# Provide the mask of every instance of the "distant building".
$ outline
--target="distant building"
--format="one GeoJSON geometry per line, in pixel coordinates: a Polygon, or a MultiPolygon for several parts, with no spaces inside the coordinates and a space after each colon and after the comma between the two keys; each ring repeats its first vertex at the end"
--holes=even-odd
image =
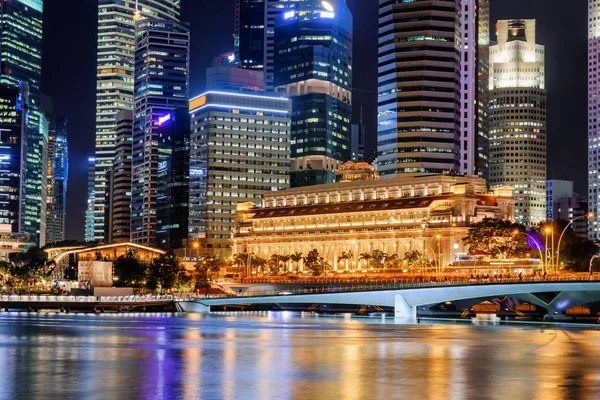
{"type": "Polygon", "coordinates": [[[208,92],[190,100],[191,131],[190,135],[189,240],[196,240],[204,254],[226,257],[231,254],[230,240],[234,225],[234,215],[237,203],[246,202],[259,203],[265,193],[289,188],[290,120],[288,115],[289,101],[285,98],[235,92],[208,92]]]}
{"type": "Polygon", "coordinates": [[[236,64],[242,68],[263,70],[264,66],[265,34],[265,3],[270,0],[236,0],[235,5],[235,11],[234,56],[236,64]]]}
{"type": "Polygon", "coordinates": [[[190,156],[190,119],[188,107],[182,107],[173,111],[170,118],[162,123],[158,130],[158,150],[157,185],[157,210],[156,215],[157,247],[164,249],[180,249],[187,246],[189,209],[189,178],[190,156]]]}
{"type": "Polygon", "coordinates": [[[546,220],[555,220],[559,218],[558,207],[559,200],[562,198],[567,198],[574,195],[574,185],[573,181],[557,180],[547,180],[546,185],[546,220]]]}
{"type": "Polygon", "coordinates": [[[98,19],[96,93],[96,150],[95,207],[94,214],[96,231],[94,237],[99,242],[104,241],[104,224],[105,186],[106,172],[112,168],[115,152],[116,122],[115,118],[119,110],[134,110],[135,32],[135,20],[143,16],[160,20],[179,22],[181,0],[98,0],[98,19]]]}
{"type": "Polygon", "coordinates": [[[143,16],[136,21],[135,74],[135,102],[133,143],[132,178],[131,241],[139,244],[156,245],[156,216],[157,208],[156,195],[159,146],[157,142],[160,126],[172,117],[174,109],[188,106],[189,63],[189,45],[190,35],[188,27],[177,22],[157,20],[143,16]]]}
{"type": "Polygon", "coordinates": [[[371,164],[364,162],[358,162],[348,161],[340,166],[336,172],[336,182],[342,182],[360,180],[375,180],[379,179],[379,174],[375,166],[371,164]]]}
{"type": "Polygon", "coordinates": [[[11,1],[0,1],[0,83],[20,87],[22,99],[26,102],[27,109],[25,122],[26,126],[22,143],[24,144],[21,195],[20,232],[28,234],[31,244],[45,245],[46,228],[45,224],[46,212],[46,167],[47,155],[43,154],[47,151],[47,124],[40,109],[42,66],[42,56],[43,0],[13,0],[11,1]]]}
{"type": "Polygon", "coordinates": [[[133,131],[133,112],[128,110],[122,110],[117,114],[116,121],[116,134],[115,157],[113,163],[113,167],[110,171],[110,180],[108,180],[109,187],[106,192],[108,201],[107,207],[108,213],[108,218],[104,221],[107,226],[105,236],[108,243],[125,243],[130,242],[131,226],[131,207],[132,173],[133,131]]]}
{"type": "Polygon", "coordinates": [[[254,92],[264,90],[264,75],[262,71],[256,70],[246,69],[230,66],[214,66],[207,69],[206,74],[206,91],[218,90],[223,91],[235,91],[254,92]]]}
{"type": "Polygon", "coordinates": [[[274,86],[290,98],[291,106],[291,186],[296,187],[335,182],[334,172],[340,164],[351,159],[352,81],[352,15],[344,0],[305,0],[290,3],[286,11],[275,18],[275,37],[274,86]]]}
{"type": "Polygon", "coordinates": [[[19,86],[0,84],[0,179],[3,183],[0,187],[0,226],[10,226],[10,232],[15,233],[20,232],[21,222],[21,216],[22,179],[24,164],[22,157],[25,145],[23,140],[27,127],[25,123],[26,105],[19,86]]]}
{"type": "Polygon", "coordinates": [[[489,58],[490,36],[490,0],[461,0],[460,27],[460,135],[459,158],[457,162],[457,169],[461,174],[472,175],[478,175],[487,180],[489,171],[489,118],[488,114],[489,102],[489,58]]]}
{"type": "Polygon", "coordinates": [[[600,143],[600,119],[598,118],[599,106],[598,101],[600,94],[600,71],[597,69],[600,64],[600,2],[596,0],[588,0],[588,75],[588,117],[587,121],[588,131],[588,160],[588,201],[589,211],[593,213],[594,217],[589,220],[589,236],[590,240],[598,241],[600,237],[599,225],[600,221],[600,159],[599,155],[600,143]]]}
{"type": "MultiPolygon", "coordinates": [[[[359,255],[377,250],[402,258],[406,252],[416,250],[435,265],[445,267],[452,263],[458,252],[466,252],[462,239],[466,236],[470,227],[485,218],[514,219],[514,201],[511,188],[498,188],[489,194],[485,180],[472,176],[429,175],[404,174],[394,179],[343,182],[292,189],[266,194],[261,207],[251,208],[243,204],[236,215],[236,228],[233,240],[233,254],[254,254],[267,259],[271,254],[290,255],[298,252],[304,255],[315,249],[330,263],[334,273],[364,271],[370,267],[359,255]]],[[[305,271],[302,261],[297,265],[289,263],[289,270],[305,271]]]]}
{"type": "MultiPolygon", "coordinates": [[[[88,157],[88,163],[87,161],[88,170],[87,193],[86,201],[87,205],[85,213],[84,238],[86,242],[91,242],[95,240],[94,220],[95,188],[95,157],[88,157]]],[[[104,224],[104,219],[102,221],[104,224]]]]}
{"type": "Polygon", "coordinates": [[[67,195],[68,173],[68,125],[66,117],[50,115],[45,115],[49,120],[48,153],[47,192],[46,243],[57,243],[65,240],[66,228],[67,195]]]}
{"type": "Polygon", "coordinates": [[[395,1],[379,0],[378,73],[378,108],[377,165],[382,178],[392,178],[405,173],[426,173],[437,174],[456,170],[456,160],[458,152],[458,137],[460,117],[460,85],[459,10],[460,0],[414,1],[395,1]]]}
{"type": "Polygon", "coordinates": [[[516,221],[527,226],[535,226],[546,219],[546,179],[547,155],[545,64],[544,46],[536,43],[536,30],[535,20],[500,20],[496,25],[497,44],[490,47],[490,158],[489,183],[491,188],[506,186],[514,187],[516,221]]]}
{"type": "Polygon", "coordinates": [[[352,124],[351,129],[351,161],[358,162],[365,161],[365,127],[363,121],[362,110],[361,106],[360,119],[359,124],[352,124]]]}

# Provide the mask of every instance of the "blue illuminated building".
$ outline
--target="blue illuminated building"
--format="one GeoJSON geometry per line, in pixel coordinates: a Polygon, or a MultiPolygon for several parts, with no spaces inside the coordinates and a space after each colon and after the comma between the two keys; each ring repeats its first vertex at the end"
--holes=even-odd
{"type": "Polygon", "coordinates": [[[344,0],[305,0],[292,3],[277,19],[275,25],[275,51],[274,76],[276,89],[286,93],[291,102],[291,186],[296,187],[335,182],[334,172],[339,164],[351,159],[351,134],[352,44],[352,16],[344,0]]]}
{"type": "Polygon", "coordinates": [[[49,123],[48,146],[47,198],[46,239],[46,243],[57,243],[65,240],[66,224],[66,216],[68,172],[68,125],[66,117],[58,116],[47,114],[46,117],[49,123]]]}
{"type": "Polygon", "coordinates": [[[150,245],[156,245],[157,181],[159,146],[159,128],[172,117],[175,109],[182,107],[186,108],[188,103],[189,57],[189,28],[183,24],[142,17],[136,21],[135,78],[135,105],[133,135],[132,176],[131,240],[135,243],[150,245]]]}
{"type": "Polygon", "coordinates": [[[230,241],[235,225],[234,215],[239,203],[251,206],[260,204],[265,193],[289,188],[290,122],[288,115],[289,101],[285,98],[239,92],[209,91],[190,100],[191,133],[190,138],[189,238],[198,244],[197,251],[211,256],[226,257],[231,256],[230,241]]]}

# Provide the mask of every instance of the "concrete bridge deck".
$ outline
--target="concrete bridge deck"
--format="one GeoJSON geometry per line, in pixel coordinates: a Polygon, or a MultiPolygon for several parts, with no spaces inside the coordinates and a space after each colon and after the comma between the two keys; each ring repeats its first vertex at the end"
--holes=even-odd
{"type": "Polygon", "coordinates": [[[97,312],[102,312],[111,310],[120,312],[126,309],[144,310],[148,308],[154,308],[167,310],[173,308],[174,300],[173,296],[70,296],[17,295],[0,295],[0,311],[4,310],[17,309],[32,311],[49,310],[58,310],[62,312],[78,311],[97,312]]]}
{"type": "Polygon", "coordinates": [[[548,317],[574,307],[600,301],[600,281],[530,279],[521,281],[490,282],[404,283],[372,283],[348,287],[325,286],[320,288],[276,290],[257,295],[200,299],[176,302],[179,309],[185,311],[208,312],[211,306],[284,303],[305,304],[325,303],[332,304],[373,305],[394,307],[396,318],[415,318],[418,307],[438,304],[451,301],[473,302],[473,306],[484,299],[493,299],[499,297],[508,297],[545,308],[548,317]]]}

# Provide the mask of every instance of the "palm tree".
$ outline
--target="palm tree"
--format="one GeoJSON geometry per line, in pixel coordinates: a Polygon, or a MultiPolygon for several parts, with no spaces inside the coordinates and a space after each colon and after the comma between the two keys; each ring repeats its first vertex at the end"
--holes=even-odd
{"type": "Polygon", "coordinates": [[[282,263],[284,268],[284,272],[288,272],[289,267],[288,263],[290,260],[291,256],[287,255],[283,255],[279,257],[280,262],[282,263]]]}
{"type": "Polygon", "coordinates": [[[358,258],[360,262],[360,260],[364,260],[365,261],[368,266],[372,258],[372,254],[370,253],[361,253],[358,258]]]}
{"type": "Polygon", "coordinates": [[[406,252],[403,259],[402,260],[407,262],[409,269],[411,269],[411,273],[414,267],[418,265],[423,269],[424,267],[424,262],[426,261],[421,253],[417,250],[412,250],[414,251],[406,252]]]}
{"type": "Polygon", "coordinates": [[[373,250],[371,254],[371,257],[368,263],[368,265],[369,265],[375,269],[381,269],[384,267],[386,259],[388,258],[388,254],[379,250],[373,250]]]}
{"type": "Polygon", "coordinates": [[[338,264],[342,261],[346,261],[345,269],[348,269],[348,265],[347,261],[352,258],[352,254],[351,252],[345,253],[347,252],[342,252],[342,253],[338,258],[338,264]]]}
{"type": "Polygon", "coordinates": [[[265,265],[266,267],[268,263],[268,261],[267,260],[259,256],[255,255],[253,255],[251,260],[251,264],[257,268],[257,271],[264,272],[265,265]]]}
{"type": "Polygon", "coordinates": [[[290,255],[290,257],[291,261],[296,264],[296,270],[298,270],[298,267],[299,263],[303,258],[303,254],[300,252],[296,252],[290,255]]]}
{"type": "Polygon", "coordinates": [[[392,268],[397,267],[397,265],[400,260],[398,254],[392,254],[385,259],[384,264],[384,268],[392,268]]]}

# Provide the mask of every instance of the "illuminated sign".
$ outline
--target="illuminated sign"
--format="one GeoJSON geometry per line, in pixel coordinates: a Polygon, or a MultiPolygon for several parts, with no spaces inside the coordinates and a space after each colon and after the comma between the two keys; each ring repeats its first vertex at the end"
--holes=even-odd
{"type": "Polygon", "coordinates": [[[227,58],[228,58],[228,62],[231,63],[235,61],[235,55],[236,54],[232,53],[230,54],[229,54],[227,58]]]}
{"type": "Polygon", "coordinates": [[[327,11],[321,11],[320,13],[320,17],[322,18],[326,18],[331,19],[335,18],[335,13],[327,11]]]}
{"type": "Polygon", "coordinates": [[[159,117],[158,122],[158,126],[162,126],[162,124],[170,120],[171,120],[171,115],[170,113],[162,117],[159,117]]]}
{"type": "Polygon", "coordinates": [[[295,15],[295,11],[292,10],[292,11],[285,12],[283,16],[285,20],[286,19],[289,19],[294,17],[295,15]]]}
{"type": "Polygon", "coordinates": [[[168,164],[168,162],[166,161],[160,161],[158,164],[158,172],[161,172],[167,170],[168,164]]]}
{"type": "Polygon", "coordinates": [[[322,7],[326,10],[332,13],[334,12],[334,9],[332,5],[327,1],[323,0],[321,3],[322,7]]]}

